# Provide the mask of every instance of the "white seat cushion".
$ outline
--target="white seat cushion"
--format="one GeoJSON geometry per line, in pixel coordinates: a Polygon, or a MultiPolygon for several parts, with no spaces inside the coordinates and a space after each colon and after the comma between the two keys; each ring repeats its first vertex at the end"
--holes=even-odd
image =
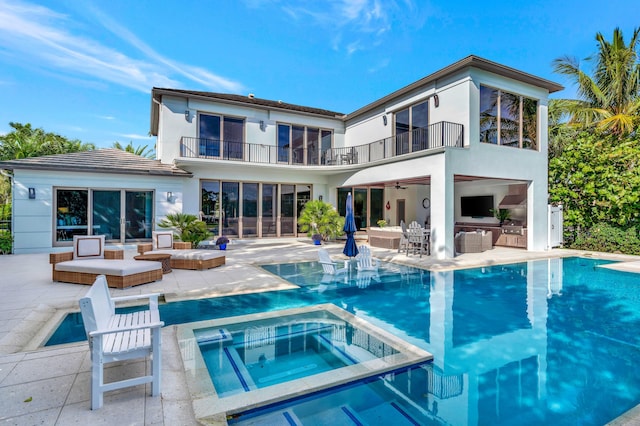
{"type": "Polygon", "coordinates": [[[191,260],[208,260],[224,256],[224,254],[217,251],[190,249],[181,250],[176,249],[170,250],[154,250],[149,252],[145,252],[145,254],[154,254],[159,253],[170,254],[174,259],[191,260]]]}
{"type": "Polygon", "coordinates": [[[100,274],[116,276],[126,276],[138,273],[148,272],[161,269],[163,265],[159,262],[149,261],[121,260],[99,259],[89,259],[85,260],[75,260],[56,263],[54,268],[58,271],[100,274]]]}

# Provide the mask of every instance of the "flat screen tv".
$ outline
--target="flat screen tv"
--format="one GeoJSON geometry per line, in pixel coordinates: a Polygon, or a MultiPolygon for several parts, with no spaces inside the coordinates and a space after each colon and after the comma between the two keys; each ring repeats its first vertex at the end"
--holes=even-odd
{"type": "Polygon", "coordinates": [[[485,196],[465,196],[461,197],[461,216],[480,217],[492,217],[493,215],[491,211],[494,207],[494,199],[493,195],[489,195],[485,196]]]}

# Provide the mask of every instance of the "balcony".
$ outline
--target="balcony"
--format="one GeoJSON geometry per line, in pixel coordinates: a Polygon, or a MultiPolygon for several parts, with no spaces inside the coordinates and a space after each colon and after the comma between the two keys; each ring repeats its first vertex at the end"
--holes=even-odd
{"type": "Polygon", "coordinates": [[[258,144],[204,138],[182,137],[181,142],[181,156],[185,158],[195,158],[224,160],[254,163],[305,166],[336,166],[360,164],[366,164],[415,152],[440,149],[444,147],[463,147],[463,125],[449,122],[438,122],[427,127],[365,144],[356,146],[339,148],[330,148],[322,152],[318,147],[310,149],[301,147],[295,147],[258,144]]]}

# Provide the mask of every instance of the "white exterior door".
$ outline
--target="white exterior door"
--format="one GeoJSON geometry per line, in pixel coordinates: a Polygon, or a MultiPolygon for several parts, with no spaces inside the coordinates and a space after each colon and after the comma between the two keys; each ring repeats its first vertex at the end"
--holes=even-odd
{"type": "Polygon", "coordinates": [[[562,205],[554,206],[549,204],[548,209],[549,214],[548,247],[551,248],[558,247],[563,245],[563,209],[562,205]]]}

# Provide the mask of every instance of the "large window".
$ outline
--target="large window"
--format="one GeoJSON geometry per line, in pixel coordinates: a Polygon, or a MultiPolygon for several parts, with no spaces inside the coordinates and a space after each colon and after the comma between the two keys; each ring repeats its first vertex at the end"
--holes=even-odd
{"type": "Polygon", "coordinates": [[[285,124],[278,124],[277,131],[278,161],[293,164],[304,164],[315,165],[327,163],[327,158],[331,156],[332,131],[317,128],[300,126],[285,124]]]}
{"type": "Polygon", "coordinates": [[[396,155],[411,152],[423,150],[428,148],[428,126],[429,122],[428,109],[429,102],[428,100],[395,112],[396,155]]]}
{"type": "Polygon", "coordinates": [[[56,216],[54,245],[65,245],[73,240],[73,235],[105,235],[105,239],[112,242],[123,242],[150,239],[153,226],[153,191],[146,190],[96,189],[88,189],[60,188],[55,190],[55,206],[56,216]]]}
{"type": "Polygon", "coordinates": [[[530,149],[538,150],[537,118],[538,101],[533,99],[485,86],[480,86],[480,142],[530,149]]]}
{"type": "Polygon", "coordinates": [[[207,227],[214,236],[224,235],[237,237],[295,236],[296,232],[295,223],[306,203],[312,199],[312,185],[244,182],[234,182],[215,180],[202,180],[200,184],[201,194],[200,216],[207,223],[207,227]]]}
{"type": "Polygon", "coordinates": [[[243,159],[244,129],[244,119],[207,114],[199,114],[199,155],[209,157],[218,157],[222,156],[226,159],[243,159]],[[221,149],[221,141],[222,143],[222,152],[221,149]]]}

